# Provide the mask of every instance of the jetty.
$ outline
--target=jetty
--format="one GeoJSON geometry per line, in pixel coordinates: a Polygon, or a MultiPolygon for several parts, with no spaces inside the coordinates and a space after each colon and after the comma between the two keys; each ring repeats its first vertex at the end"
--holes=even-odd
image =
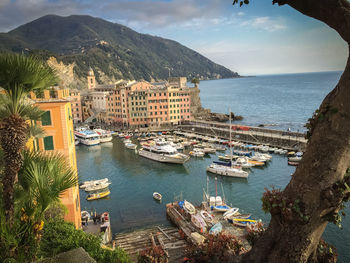
{"type": "Polygon", "coordinates": [[[150,248],[154,246],[160,246],[163,250],[168,259],[168,262],[183,262],[183,258],[185,257],[186,248],[188,244],[185,239],[180,236],[179,230],[175,227],[171,226],[165,227],[159,226],[154,227],[135,231],[127,233],[120,233],[115,236],[116,246],[122,248],[136,263],[138,254],[142,251],[150,248]]]}
{"type": "MultiPolygon", "coordinates": [[[[231,133],[233,139],[247,143],[254,144],[262,144],[274,147],[282,148],[293,151],[293,150],[304,151],[307,144],[304,133],[296,132],[283,131],[250,126],[236,125],[231,125],[231,133]]],[[[223,139],[229,139],[230,125],[225,123],[202,121],[195,120],[197,121],[184,121],[179,127],[180,130],[201,135],[211,136],[223,139]]]]}

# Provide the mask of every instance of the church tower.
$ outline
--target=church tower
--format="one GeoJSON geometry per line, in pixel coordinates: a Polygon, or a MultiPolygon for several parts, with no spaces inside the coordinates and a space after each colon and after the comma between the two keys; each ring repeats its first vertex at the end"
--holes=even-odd
{"type": "Polygon", "coordinates": [[[96,82],[94,73],[91,67],[90,67],[87,78],[88,82],[88,90],[94,90],[96,87],[96,82]]]}

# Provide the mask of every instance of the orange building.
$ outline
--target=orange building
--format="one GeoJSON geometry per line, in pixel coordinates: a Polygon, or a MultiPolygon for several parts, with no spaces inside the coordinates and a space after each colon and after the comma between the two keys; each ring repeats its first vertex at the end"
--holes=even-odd
{"type": "MultiPolygon", "coordinates": [[[[71,103],[67,99],[69,96],[69,89],[64,89],[56,88],[50,91],[46,89],[42,97],[38,98],[33,94],[31,94],[31,98],[35,101],[35,105],[45,112],[42,116],[42,119],[40,123],[45,132],[45,137],[33,141],[33,148],[48,151],[55,151],[63,154],[78,177],[77,169],[75,145],[72,111],[71,103]]],[[[78,185],[67,190],[60,199],[63,204],[67,207],[68,212],[65,216],[64,220],[74,223],[77,229],[81,227],[81,216],[79,190],[78,185]]]]}

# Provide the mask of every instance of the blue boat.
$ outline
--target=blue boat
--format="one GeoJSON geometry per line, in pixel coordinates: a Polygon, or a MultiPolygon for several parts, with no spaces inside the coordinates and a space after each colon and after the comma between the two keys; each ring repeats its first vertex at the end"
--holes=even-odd
{"type": "Polygon", "coordinates": [[[219,234],[222,230],[222,225],[220,222],[216,224],[210,229],[209,234],[215,235],[219,234]]]}
{"type": "Polygon", "coordinates": [[[230,209],[232,208],[226,205],[217,205],[213,207],[214,210],[220,212],[225,212],[229,210],[230,209]]]}
{"type": "Polygon", "coordinates": [[[231,167],[231,162],[225,162],[217,161],[213,161],[213,163],[220,165],[231,167]]]}

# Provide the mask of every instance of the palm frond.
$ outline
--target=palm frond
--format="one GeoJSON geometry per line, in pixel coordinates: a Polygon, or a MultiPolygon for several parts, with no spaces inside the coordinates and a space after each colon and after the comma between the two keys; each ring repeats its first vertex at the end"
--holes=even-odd
{"type": "Polygon", "coordinates": [[[36,124],[31,124],[29,127],[29,135],[30,137],[39,138],[43,138],[46,134],[45,130],[40,126],[36,124]]]}
{"type": "Polygon", "coordinates": [[[12,107],[13,113],[17,113],[17,107],[22,99],[24,99],[29,92],[38,90],[42,90],[57,83],[57,79],[55,71],[46,64],[46,63],[35,58],[17,54],[9,53],[0,53],[0,86],[5,90],[12,101],[13,109],[12,107]]]}
{"type": "Polygon", "coordinates": [[[69,164],[65,161],[65,157],[61,154],[56,153],[38,152],[33,152],[25,151],[23,155],[24,159],[22,168],[19,174],[19,183],[25,192],[26,190],[32,201],[34,199],[41,214],[54,202],[58,201],[63,193],[70,188],[77,185],[78,181],[76,174],[69,164]]]}

